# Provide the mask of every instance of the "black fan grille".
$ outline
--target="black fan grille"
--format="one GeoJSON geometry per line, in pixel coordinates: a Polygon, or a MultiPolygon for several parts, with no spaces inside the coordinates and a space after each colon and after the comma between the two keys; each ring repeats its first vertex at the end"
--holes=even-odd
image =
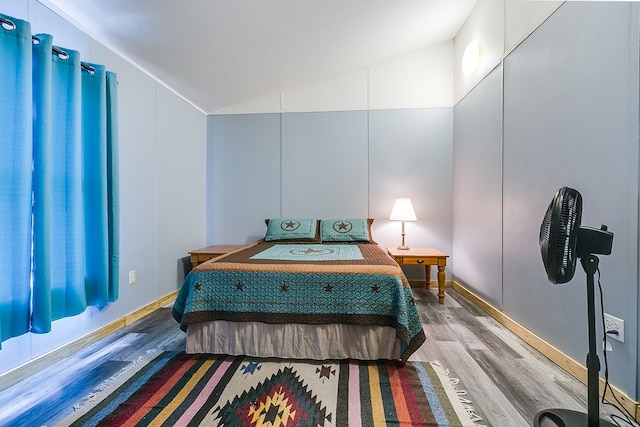
{"type": "Polygon", "coordinates": [[[581,222],[582,200],[580,193],[576,190],[564,186],[556,193],[545,214],[540,231],[540,247],[544,265],[550,282],[559,284],[569,282],[573,276],[577,259],[577,254],[576,250],[578,231],[581,222]]]}

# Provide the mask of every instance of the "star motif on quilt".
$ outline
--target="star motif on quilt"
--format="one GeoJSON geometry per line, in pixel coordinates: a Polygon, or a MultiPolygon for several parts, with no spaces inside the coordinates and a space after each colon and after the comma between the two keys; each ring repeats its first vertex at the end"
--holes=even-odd
{"type": "Polygon", "coordinates": [[[371,287],[373,293],[379,293],[380,287],[376,284],[371,287]]]}
{"type": "Polygon", "coordinates": [[[194,286],[194,290],[200,290],[202,286],[200,283],[196,283],[194,286]]]}
{"type": "Polygon", "coordinates": [[[329,255],[334,253],[335,251],[332,249],[325,248],[321,249],[306,248],[304,250],[296,248],[289,251],[290,254],[295,255],[308,255],[312,254],[319,255],[329,255]]]}
{"type": "Polygon", "coordinates": [[[261,364],[257,361],[250,361],[248,364],[244,365],[240,368],[243,372],[245,374],[252,374],[261,369],[261,364]]]}
{"type": "Polygon", "coordinates": [[[290,287],[286,284],[282,284],[281,287],[281,291],[283,292],[287,292],[289,288],[290,287]]]}
{"type": "Polygon", "coordinates": [[[325,292],[332,292],[333,286],[331,284],[327,284],[324,288],[325,292]]]}
{"type": "Polygon", "coordinates": [[[330,365],[322,365],[321,368],[316,368],[316,374],[319,374],[319,379],[330,379],[331,375],[335,375],[337,370],[330,365]]]}
{"type": "Polygon", "coordinates": [[[236,286],[236,290],[242,291],[244,286],[241,282],[238,282],[236,286]]]}
{"type": "Polygon", "coordinates": [[[332,413],[327,413],[327,409],[313,392],[309,385],[305,384],[291,367],[285,367],[255,386],[238,393],[235,398],[214,409],[218,425],[231,426],[270,427],[308,426],[323,426],[327,423],[332,424],[332,413]]]}

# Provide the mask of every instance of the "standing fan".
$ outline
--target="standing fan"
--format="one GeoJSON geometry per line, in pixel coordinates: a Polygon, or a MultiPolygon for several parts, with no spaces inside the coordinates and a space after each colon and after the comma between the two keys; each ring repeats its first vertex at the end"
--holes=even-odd
{"type": "Polygon", "coordinates": [[[539,243],[543,262],[549,281],[555,284],[568,283],[574,275],[577,258],[581,258],[581,264],[587,275],[588,328],[589,350],[586,361],[588,373],[588,414],[565,409],[550,409],[539,412],[534,418],[534,426],[539,427],[542,420],[547,418],[560,426],[582,427],[615,426],[614,424],[599,419],[599,376],[600,364],[596,349],[595,320],[594,275],[598,268],[599,259],[592,254],[610,255],[614,236],[604,225],[599,229],[580,227],[582,210],[582,197],[578,191],[564,186],[557,191],[546,212],[540,230],[539,243]]]}

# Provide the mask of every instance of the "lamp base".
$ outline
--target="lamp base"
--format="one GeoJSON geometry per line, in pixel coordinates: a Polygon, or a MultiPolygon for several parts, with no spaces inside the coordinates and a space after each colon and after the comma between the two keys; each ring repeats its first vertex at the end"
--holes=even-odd
{"type": "Polygon", "coordinates": [[[410,248],[411,247],[404,245],[400,245],[402,246],[398,246],[397,249],[400,250],[409,250],[410,248]]]}

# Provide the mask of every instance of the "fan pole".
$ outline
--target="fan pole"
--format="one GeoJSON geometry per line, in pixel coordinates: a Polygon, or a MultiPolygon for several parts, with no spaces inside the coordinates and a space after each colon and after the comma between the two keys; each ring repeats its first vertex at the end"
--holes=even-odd
{"type": "Polygon", "coordinates": [[[587,384],[588,390],[588,427],[599,427],[599,380],[600,362],[597,354],[596,339],[595,312],[595,294],[594,275],[598,268],[599,260],[595,255],[589,254],[581,258],[581,263],[587,276],[587,295],[589,352],[587,355],[586,364],[588,372],[587,384]]]}
{"type": "Polygon", "coordinates": [[[581,257],[581,263],[587,276],[587,303],[588,325],[589,352],[586,359],[587,374],[588,414],[576,411],[564,409],[554,409],[544,410],[536,414],[534,421],[534,427],[540,427],[543,419],[547,418],[554,422],[556,426],[573,427],[617,427],[613,424],[606,420],[600,420],[599,415],[599,378],[600,364],[596,344],[595,311],[595,289],[594,276],[598,268],[599,260],[596,256],[589,254],[581,257]]]}

